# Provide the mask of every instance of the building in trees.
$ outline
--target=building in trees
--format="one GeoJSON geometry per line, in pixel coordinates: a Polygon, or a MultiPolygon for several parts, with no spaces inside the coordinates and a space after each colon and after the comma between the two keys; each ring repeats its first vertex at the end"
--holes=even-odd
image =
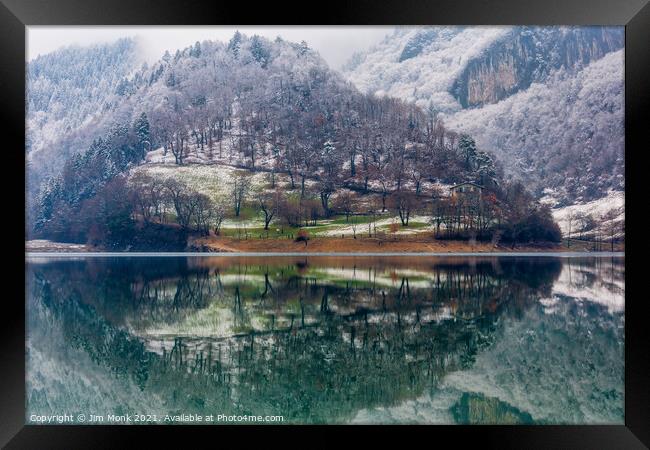
{"type": "Polygon", "coordinates": [[[450,187],[451,196],[459,199],[464,198],[481,198],[483,191],[484,187],[472,182],[463,182],[450,187]]]}

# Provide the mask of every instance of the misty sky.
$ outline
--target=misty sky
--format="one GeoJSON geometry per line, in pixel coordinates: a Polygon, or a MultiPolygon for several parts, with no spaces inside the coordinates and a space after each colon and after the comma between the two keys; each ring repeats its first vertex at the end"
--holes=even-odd
{"type": "Polygon", "coordinates": [[[331,67],[338,68],[356,51],[364,50],[376,43],[392,31],[392,27],[311,26],[172,26],[164,27],[154,26],[146,27],[138,26],[128,27],[106,26],[89,27],[85,26],[29,26],[27,30],[27,62],[41,54],[45,54],[64,46],[112,42],[123,37],[136,36],[141,37],[143,56],[148,62],[153,62],[160,58],[166,50],[172,51],[189,46],[197,41],[210,40],[228,41],[236,30],[248,35],[256,34],[272,39],[279,35],[286,40],[298,42],[305,40],[310,47],[318,51],[331,67]]]}

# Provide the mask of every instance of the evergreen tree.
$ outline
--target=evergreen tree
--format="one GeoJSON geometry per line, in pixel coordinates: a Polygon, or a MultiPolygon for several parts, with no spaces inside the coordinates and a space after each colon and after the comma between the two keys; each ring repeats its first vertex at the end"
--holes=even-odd
{"type": "Polygon", "coordinates": [[[498,186],[498,180],[496,166],[491,156],[485,152],[479,151],[476,156],[477,172],[477,178],[480,184],[484,186],[498,186]]]}
{"type": "Polygon", "coordinates": [[[309,48],[307,42],[303,40],[304,41],[301,41],[299,45],[298,54],[302,56],[306,54],[309,50],[309,48]]]}
{"type": "Polygon", "coordinates": [[[165,84],[169,87],[174,87],[177,83],[177,81],[175,75],[173,71],[170,71],[165,80],[165,84]]]}
{"type": "Polygon", "coordinates": [[[468,135],[464,134],[460,138],[458,146],[459,147],[459,151],[465,163],[465,169],[472,172],[477,153],[477,150],[475,142],[473,138],[468,135]]]}
{"type": "Polygon", "coordinates": [[[270,58],[270,54],[268,50],[265,46],[262,40],[258,35],[254,35],[251,40],[251,46],[250,50],[253,57],[260,64],[264,69],[268,63],[270,58]]]}
{"type": "Polygon", "coordinates": [[[197,58],[200,57],[201,53],[201,47],[199,42],[197,41],[194,45],[190,50],[190,56],[193,57],[197,58]]]}
{"type": "Polygon", "coordinates": [[[235,57],[239,57],[239,52],[242,39],[242,34],[238,31],[237,30],[229,42],[228,47],[228,51],[230,51],[235,57]]]}
{"type": "Polygon", "coordinates": [[[42,230],[51,219],[55,209],[55,206],[59,200],[61,193],[61,181],[59,177],[50,177],[44,184],[44,186],[41,191],[39,201],[38,215],[35,224],[35,230],[42,230]]]}
{"type": "Polygon", "coordinates": [[[137,147],[138,153],[137,155],[138,159],[143,160],[145,157],[147,150],[151,150],[150,133],[150,124],[146,115],[143,111],[140,116],[136,120],[133,125],[134,131],[137,137],[137,147]]]}

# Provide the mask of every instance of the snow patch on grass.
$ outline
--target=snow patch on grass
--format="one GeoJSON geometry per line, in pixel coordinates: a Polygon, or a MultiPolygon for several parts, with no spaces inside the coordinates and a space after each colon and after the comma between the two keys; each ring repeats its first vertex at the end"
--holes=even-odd
{"type": "MultiPolygon", "coordinates": [[[[625,193],[622,191],[609,191],[607,196],[599,199],[581,204],[577,204],[551,210],[553,215],[562,231],[565,236],[569,231],[569,225],[571,225],[572,237],[576,237],[576,232],[577,226],[575,217],[581,214],[592,215],[596,221],[598,225],[607,226],[610,221],[601,220],[600,218],[611,211],[615,211],[616,215],[613,221],[621,224],[625,217],[625,193]]],[[[624,232],[621,225],[621,230],[615,235],[618,237],[623,236],[624,232]]],[[[594,232],[586,232],[583,236],[588,237],[593,236],[594,232]]]]}
{"type": "MultiPolygon", "coordinates": [[[[407,235],[420,233],[428,231],[433,231],[435,227],[432,225],[428,225],[431,221],[429,216],[416,215],[410,218],[409,223],[413,224],[420,223],[425,223],[427,226],[414,228],[402,227],[399,216],[393,216],[379,219],[374,222],[370,222],[370,226],[374,234],[375,227],[380,231],[389,232],[386,228],[392,224],[396,224],[400,227],[395,234],[400,235],[407,235]]],[[[340,235],[351,236],[355,234],[355,226],[352,224],[348,225],[344,224],[341,226],[333,226],[317,233],[318,235],[335,237],[340,235]]],[[[356,225],[356,233],[359,234],[367,233],[369,223],[360,223],[356,225]]]]}
{"type": "MultiPolygon", "coordinates": [[[[173,164],[150,163],[138,167],[133,171],[145,173],[153,177],[164,179],[173,178],[178,180],[184,182],[193,189],[210,197],[216,201],[221,201],[227,198],[230,194],[230,189],[236,173],[243,171],[232,166],[219,165],[191,164],[180,166],[173,164]]],[[[259,189],[267,183],[267,178],[268,174],[261,172],[245,172],[251,176],[251,181],[252,189],[259,189]]]]}

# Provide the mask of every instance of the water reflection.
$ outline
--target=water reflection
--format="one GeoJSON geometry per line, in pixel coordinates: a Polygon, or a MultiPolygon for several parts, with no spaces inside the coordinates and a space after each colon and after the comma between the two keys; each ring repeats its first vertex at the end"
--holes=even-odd
{"type": "Polygon", "coordinates": [[[283,415],[289,423],[623,423],[624,258],[552,258],[312,257],[284,257],[92,258],[70,261],[32,258],[28,263],[28,414],[72,413],[225,414],[283,415]]]}

